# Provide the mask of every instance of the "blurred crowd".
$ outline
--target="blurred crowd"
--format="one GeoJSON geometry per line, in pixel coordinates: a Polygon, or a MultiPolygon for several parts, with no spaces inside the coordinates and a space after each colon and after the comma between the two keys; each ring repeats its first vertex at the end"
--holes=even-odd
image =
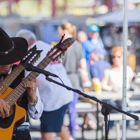
{"type": "MultiPolygon", "coordinates": [[[[114,43],[114,45],[111,49],[110,54],[108,54],[112,57],[107,57],[108,53],[105,46],[103,42],[113,42],[109,39],[104,39],[107,41],[102,41],[101,37],[100,36],[100,29],[99,27],[95,25],[91,25],[88,29],[88,33],[87,33],[83,31],[79,31],[77,35],[77,39],[81,45],[83,49],[84,57],[86,59],[87,73],[83,70],[79,69],[81,73],[83,79],[82,79],[84,91],[91,90],[101,90],[113,92],[118,92],[122,90],[123,64],[123,48],[121,45],[122,43],[120,39],[120,42],[114,43]]],[[[133,71],[131,66],[127,66],[127,72],[128,70],[127,77],[127,89],[130,89],[131,82],[133,78],[134,74],[134,71],[133,71]]],[[[106,33],[106,38],[110,38],[108,37],[106,33]]]]}
{"type": "MultiPolygon", "coordinates": [[[[72,83],[73,87],[83,91],[86,92],[90,91],[94,91],[98,93],[102,93],[102,91],[106,91],[110,93],[110,94],[115,93],[122,93],[123,83],[123,56],[122,37],[120,37],[115,31],[113,35],[113,32],[109,34],[109,30],[105,30],[103,33],[104,38],[101,38],[100,33],[100,29],[101,28],[96,25],[91,25],[88,27],[88,32],[81,30],[77,32],[76,28],[73,24],[69,23],[65,23],[58,27],[59,36],[60,35],[61,37],[64,33],[66,35],[75,37],[77,40],[68,50],[64,56],[62,60],[63,63],[66,69],[68,75],[72,83]],[[115,33],[120,38],[116,39],[112,39],[115,33]],[[108,47],[112,46],[113,45],[109,52],[106,48],[108,45],[108,47]]],[[[126,84],[127,90],[129,90],[133,91],[132,84],[132,80],[134,79],[135,69],[134,63],[135,61],[135,57],[129,53],[128,54],[128,58],[130,58],[129,62],[133,61],[130,65],[126,64],[127,74],[126,80],[126,84]]],[[[120,100],[115,100],[109,99],[111,100],[106,101],[119,108],[122,108],[122,101],[120,100]]],[[[72,125],[70,128],[73,138],[75,138],[75,129],[74,127],[76,123],[72,120],[70,118],[70,125],[72,125]]],[[[86,101],[82,99],[75,93],[73,108],[78,101],[79,100],[86,101]]],[[[86,118],[86,127],[93,127],[89,125],[91,124],[95,126],[95,124],[91,122],[89,118],[86,118]]],[[[113,122],[111,123],[110,124],[110,128],[113,126],[114,122],[113,122]]],[[[129,106],[127,106],[128,110],[126,110],[130,112],[129,106]]],[[[127,128],[129,125],[129,120],[127,123],[127,128]]],[[[109,27],[113,29],[113,26],[109,27]]],[[[111,111],[113,112],[111,113],[117,113],[115,112],[111,111]]],[[[68,115],[71,116],[71,114],[68,115]]]]}
{"type": "MultiPolygon", "coordinates": [[[[136,55],[135,51],[139,48],[138,43],[139,45],[138,41],[134,40],[134,38],[137,39],[136,34],[139,34],[137,29],[137,32],[135,27],[131,27],[129,30],[131,33],[129,37],[131,43],[128,46],[127,57],[127,61],[125,66],[123,63],[123,55],[124,53],[122,45],[122,33],[119,28],[115,27],[114,25],[110,25],[108,28],[104,28],[102,31],[102,39],[101,36],[100,28],[96,25],[90,25],[88,28],[88,32],[82,31],[77,32],[77,39],[78,41],[81,45],[86,63],[86,69],[81,69],[83,68],[79,67],[79,71],[81,76],[80,80],[82,80],[82,88],[84,92],[92,91],[103,94],[105,90],[106,91],[111,94],[114,93],[122,93],[123,87],[123,68],[125,67],[127,71],[126,78],[126,90],[129,91],[134,91],[137,95],[138,93],[138,89],[136,92],[136,78],[137,80],[136,71],[136,59],[138,59],[138,55],[136,55]]],[[[105,101],[116,107],[121,109],[122,107],[122,100],[114,100],[110,99],[105,101]]],[[[92,127],[94,128],[97,124],[93,123],[87,116],[85,124],[86,122],[85,128],[92,127]]],[[[128,104],[127,105],[127,112],[133,112],[130,108],[128,104]]],[[[113,120],[110,124],[109,128],[111,129],[114,125],[114,121],[113,120]]],[[[126,121],[126,126],[128,129],[130,122],[130,121],[126,121]]],[[[111,113],[118,113],[115,111],[111,111],[111,113]]],[[[139,86],[139,84],[137,81],[137,85],[139,86]]],[[[137,108],[137,109],[139,113],[139,108],[137,108]]],[[[138,124],[137,122],[138,126],[139,128],[139,122],[138,124]]],[[[95,113],[94,116],[96,116],[95,113]]]]}
{"type": "MultiPolygon", "coordinates": [[[[103,94],[103,91],[106,91],[111,94],[116,93],[122,93],[123,85],[123,55],[124,53],[122,45],[122,36],[117,34],[118,30],[113,25],[108,28],[105,28],[102,32],[102,38],[101,35],[101,30],[99,26],[95,25],[90,25],[87,29],[87,33],[83,30],[77,31],[76,26],[69,22],[67,22],[62,24],[57,27],[58,37],[59,41],[64,34],[64,40],[75,38],[75,42],[70,46],[62,57],[59,61],[51,62],[45,69],[59,76],[65,84],[75,89],[85,92],[94,91],[94,92],[103,94]]],[[[78,115],[76,109],[76,105],[79,101],[90,102],[90,100],[86,100],[77,93],[75,92],[71,92],[59,86],[49,82],[46,82],[44,75],[40,75],[37,79],[41,99],[44,107],[43,112],[40,118],[41,124],[41,131],[42,140],[49,140],[53,139],[52,133],[55,132],[63,140],[74,140],[77,126],[76,119],[78,115]],[[69,117],[69,125],[70,135],[66,128],[63,124],[64,117],[66,109],[69,117]]],[[[43,51],[40,59],[43,59],[51,48],[57,44],[53,43],[46,43],[41,40],[37,40],[36,34],[27,29],[23,29],[17,33],[15,37],[20,37],[25,38],[28,43],[28,48],[32,47],[36,45],[38,49],[42,49],[43,51]]],[[[132,86],[135,78],[136,66],[136,56],[132,55],[133,49],[129,48],[130,52],[127,52],[128,60],[129,60],[125,67],[127,71],[126,80],[126,86],[127,90],[135,91],[134,85],[132,86]]],[[[122,100],[113,100],[111,99],[106,101],[119,108],[122,108],[122,100]]],[[[84,127],[95,127],[95,122],[91,122],[87,115],[84,127]]],[[[110,124],[110,128],[114,125],[114,121],[110,124]]],[[[127,111],[131,112],[128,105],[127,106],[127,111]]],[[[43,69],[45,68],[40,65],[37,65],[43,69]]],[[[127,123],[127,128],[129,125],[129,120],[127,123]]],[[[96,113],[92,115],[96,117],[96,113]]],[[[19,65],[19,62],[15,63],[19,65]]],[[[133,29],[130,30],[133,32],[133,29]]],[[[48,36],[51,37],[52,35],[48,36]]]]}
{"type": "MultiPolygon", "coordinates": [[[[122,39],[122,35],[117,28],[112,25],[102,31],[102,38],[101,35],[101,30],[99,26],[95,25],[90,25],[86,31],[82,30],[77,31],[76,26],[71,23],[67,22],[58,27],[58,33],[60,38],[64,33],[66,37],[72,37],[76,38],[75,43],[70,47],[62,58],[62,62],[65,68],[73,87],[82,91],[85,92],[93,91],[102,94],[104,90],[111,94],[114,93],[122,93],[123,83],[123,54],[122,39]]],[[[90,102],[90,100],[86,100],[81,97],[76,93],[74,93],[74,98],[68,108],[68,112],[70,123],[69,129],[70,128],[71,135],[75,140],[76,124],[76,111],[75,106],[78,101],[90,102]]],[[[127,56],[129,61],[126,65],[127,72],[126,83],[127,90],[133,91],[135,87],[132,87],[132,82],[134,79],[136,67],[136,58],[133,54],[131,49],[131,51],[129,51],[127,56]]],[[[88,116],[86,117],[84,127],[87,128],[92,128],[96,126],[95,122],[92,122],[88,116]]],[[[115,100],[109,99],[107,102],[117,107],[122,108],[122,100],[115,100]]],[[[114,124],[114,120],[110,124],[110,129],[114,124]]],[[[127,107],[127,111],[131,112],[128,105],[127,107]]],[[[126,126],[129,127],[129,121],[127,121],[126,126]]],[[[113,111],[112,111],[112,113],[118,113],[113,111]]],[[[96,116],[95,114],[92,115],[96,116]]]]}

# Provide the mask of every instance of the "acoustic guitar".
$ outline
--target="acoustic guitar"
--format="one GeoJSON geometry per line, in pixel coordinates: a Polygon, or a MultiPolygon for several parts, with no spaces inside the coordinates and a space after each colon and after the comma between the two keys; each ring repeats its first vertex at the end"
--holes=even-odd
{"type": "MultiPolygon", "coordinates": [[[[24,79],[15,89],[11,91],[10,90],[6,91],[9,92],[1,95],[0,98],[3,98],[10,106],[11,107],[10,112],[10,116],[5,118],[1,118],[0,116],[0,140],[11,140],[12,138],[13,131],[16,123],[17,122],[22,119],[26,115],[26,111],[21,107],[16,104],[18,103],[16,103],[19,98],[20,97],[21,97],[26,90],[26,88],[24,86],[24,82],[29,81],[37,77],[39,74],[35,72],[30,72],[24,79]]],[[[43,69],[52,61],[54,61],[58,59],[58,58],[62,56],[67,49],[69,47],[74,43],[75,39],[73,38],[69,38],[65,39],[62,43],[63,36],[59,43],[55,46],[48,52],[46,57],[36,66],[43,69]]]]}
{"type": "MultiPolygon", "coordinates": [[[[17,65],[14,69],[0,84],[0,98],[4,99],[9,96],[8,95],[13,89],[9,87],[11,84],[24,69],[27,64],[30,63],[34,64],[40,56],[40,54],[42,51],[43,50],[38,50],[37,51],[36,46],[35,46],[29,50],[28,51],[26,55],[22,60],[19,65],[17,65]]],[[[10,117],[8,117],[4,119],[3,120],[0,116],[1,123],[0,121],[0,126],[1,128],[2,126],[5,131],[9,124],[9,123],[14,113],[13,114],[14,109],[12,107],[10,110],[10,117]]],[[[26,113],[26,112],[23,108],[20,107],[16,109],[20,109],[18,110],[25,115],[26,113]]],[[[0,139],[1,140],[7,140],[7,138],[6,137],[2,137],[0,136],[0,139]]],[[[18,119],[21,118],[17,115],[15,119],[18,119]]],[[[0,134],[1,135],[4,133],[0,131],[0,134]]],[[[8,138],[9,140],[11,139],[9,138],[8,138]]]]}

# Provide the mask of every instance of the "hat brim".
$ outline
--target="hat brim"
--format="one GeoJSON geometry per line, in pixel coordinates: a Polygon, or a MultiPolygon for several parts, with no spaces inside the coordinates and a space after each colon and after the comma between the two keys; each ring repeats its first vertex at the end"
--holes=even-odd
{"type": "Polygon", "coordinates": [[[4,65],[11,64],[20,60],[22,60],[22,59],[26,54],[28,49],[28,45],[27,41],[23,38],[19,37],[14,37],[10,39],[14,42],[14,50],[11,52],[7,54],[1,54],[0,57],[0,65],[4,65]]]}

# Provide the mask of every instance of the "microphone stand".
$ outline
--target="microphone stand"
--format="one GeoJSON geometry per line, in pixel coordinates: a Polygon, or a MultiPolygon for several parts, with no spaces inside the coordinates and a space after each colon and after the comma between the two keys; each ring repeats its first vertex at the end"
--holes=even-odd
{"type": "Polygon", "coordinates": [[[49,75],[44,75],[46,76],[46,80],[47,80],[63,87],[67,89],[68,90],[74,91],[75,92],[85,97],[86,98],[92,99],[92,100],[96,101],[96,102],[101,104],[102,108],[101,111],[104,116],[105,126],[105,140],[108,140],[108,116],[110,113],[112,109],[117,110],[117,111],[127,115],[136,120],[139,120],[139,117],[135,115],[128,113],[122,110],[111,105],[100,100],[95,97],[92,97],[84,93],[77,89],[74,89],[70,87],[56,81],[50,78],[49,79],[49,75]]]}

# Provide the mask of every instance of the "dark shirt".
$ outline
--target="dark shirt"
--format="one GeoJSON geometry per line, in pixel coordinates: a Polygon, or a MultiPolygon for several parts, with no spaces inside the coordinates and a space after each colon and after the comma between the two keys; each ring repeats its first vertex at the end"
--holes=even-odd
{"type": "Polygon", "coordinates": [[[82,58],[84,58],[83,52],[81,44],[77,41],[75,41],[71,47],[70,45],[70,49],[69,47],[63,58],[63,64],[65,68],[69,78],[74,88],[81,88],[79,73],[78,68],[79,70],[79,63],[82,58]]]}
{"type": "Polygon", "coordinates": [[[80,60],[83,58],[84,58],[82,47],[80,43],[76,41],[75,41],[72,46],[69,47],[63,58],[63,64],[68,74],[69,73],[76,73],[78,72],[79,64],[80,60]]]}

